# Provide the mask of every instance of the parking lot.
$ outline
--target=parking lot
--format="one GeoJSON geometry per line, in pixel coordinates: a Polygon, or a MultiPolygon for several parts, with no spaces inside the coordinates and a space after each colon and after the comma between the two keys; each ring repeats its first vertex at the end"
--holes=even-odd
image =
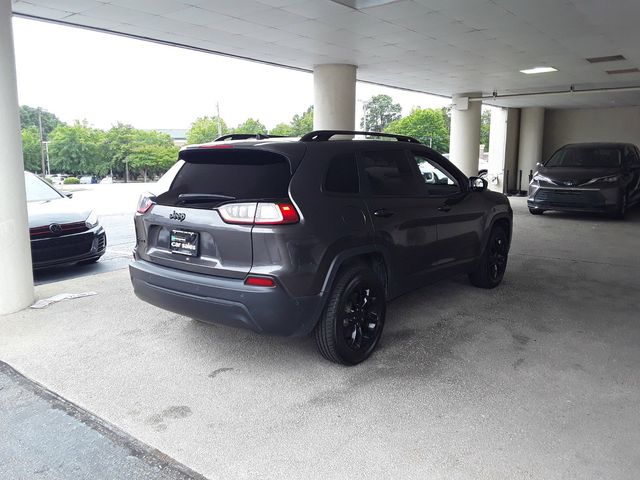
{"type": "Polygon", "coordinates": [[[640,467],[640,416],[640,351],[640,298],[639,209],[635,208],[624,222],[588,215],[549,213],[537,218],[527,212],[526,199],[514,197],[514,236],[505,282],[494,290],[475,289],[463,276],[407,294],[391,304],[381,346],[365,363],[349,369],[331,364],[319,357],[311,338],[271,338],[220,326],[209,326],[153,307],[134,298],[126,269],[37,286],[36,295],[41,299],[59,293],[98,292],[97,296],[62,302],[41,310],[26,310],[0,318],[0,359],[29,377],[208,478],[426,478],[515,478],[633,478],[640,467]]]}

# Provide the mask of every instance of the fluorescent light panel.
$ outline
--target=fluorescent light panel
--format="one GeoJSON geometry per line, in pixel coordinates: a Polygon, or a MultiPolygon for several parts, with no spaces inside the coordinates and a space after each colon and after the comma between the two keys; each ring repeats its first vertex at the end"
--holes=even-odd
{"type": "Polygon", "coordinates": [[[520,70],[521,73],[528,74],[538,74],[543,73],[556,72],[557,70],[556,68],[552,67],[536,67],[528,69],[520,70]]]}

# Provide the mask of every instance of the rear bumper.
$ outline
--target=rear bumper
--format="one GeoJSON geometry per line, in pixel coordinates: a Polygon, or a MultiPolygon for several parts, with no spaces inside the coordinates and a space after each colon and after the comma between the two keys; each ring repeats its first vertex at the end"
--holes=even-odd
{"type": "Polygon", "coordinates": [[[141,299],[151,304],[176,313],[207,322],[248,329],[258,333],[285,336],[296,336],[305,335],[311,332],[319,318],[322,306],[322,299],[321,295],[308,297],[292,297],[280,284],[274,288],[246,286],[242,279],[231,279],[198,274],[164,267],[141,260],[134,260],[129,267],[135,294],[141,299]]]}

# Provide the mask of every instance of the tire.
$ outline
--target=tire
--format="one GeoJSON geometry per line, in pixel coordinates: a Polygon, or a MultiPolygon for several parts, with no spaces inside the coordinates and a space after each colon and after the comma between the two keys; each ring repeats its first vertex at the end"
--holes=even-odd
{"type": "Polygon", "coordinates": [[[541,215],[543,214],[545,210],[530,208],[529,207],[529,212],[533,215],[541,215]]]}
{"type": "Polygon", "coordinates": [[[618,207],[612,215],[613,218],[616,219],[620,220],[624,220],[625,217],[627,212],[628,204],[627,196],[623,194],[620,205],[618,207]]]}
{"type": "Polygon", "coordinates": [[[508,259],[508,239],[507,234],[502,227],[494,227],[491,232],[485,249],[475,270],[469,273],[469,280],[475,286],[481,288],[490,289],[494,288],[500,284],[505,273],[508,259]]]}
{"type": "Polygon", "coordinates": [[[367,359],[377,346],[383,330],[386,312],[385,289],[376,274],[366,266],[355,266],[344,270],[338,276],[334,283],[325,309],[314,333],[317,346],[323,357],[330,361],[345,365],[355,365],[367,359]]]}

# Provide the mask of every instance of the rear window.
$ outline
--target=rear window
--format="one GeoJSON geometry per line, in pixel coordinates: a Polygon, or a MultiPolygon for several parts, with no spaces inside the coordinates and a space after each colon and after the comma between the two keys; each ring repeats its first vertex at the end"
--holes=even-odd
{"type": "Polygon", "coordinates": [[[255,150],[241,150],[221,149],[183,152],[184,164],[174,178],[169,190],[159,196],[156,202],[166,205],[187,205],[198,208],[211,208],[228,201],[241,200],[280,199],[288,197],[288,188],[291,177],[290,166],[286,158],[275,153],[255,150]]]}
{"type": "Polygon", "coordinates": [[[602,146],[577,146],[559,149],[549,160],[545,165],[547,167],[567,167],[590,168],[615,168],[621,166],[621,149],[618,147],[602,146]]]}

